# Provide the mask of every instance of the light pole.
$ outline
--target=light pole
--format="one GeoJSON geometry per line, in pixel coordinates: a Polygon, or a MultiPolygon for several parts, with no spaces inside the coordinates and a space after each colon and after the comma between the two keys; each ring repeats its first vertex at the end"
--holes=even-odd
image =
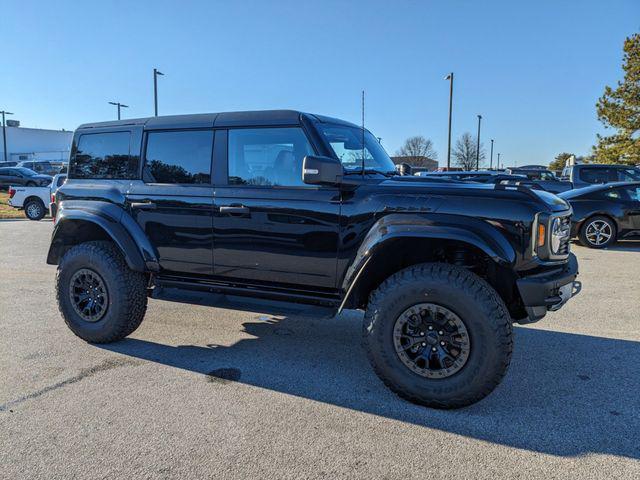
{"type": "Polygon", "coordinates": [[[490,162],[490,171],[492,168],[493,150],[494,143],[494,139],[491,139],[491,145],[490,162]]]}
{"type": "Polygon", "coordinates": [[[449,110],[448,131],[448,140],[447,163],[447,171],[450,167],[451,145],[451,138],[452,116],[452,105],[453,89],[454,73],[452,72],[446,76],[444,80],[450,80],[449,110]]]}
{"type": "Polygon", "coordinates": [[[117,119],[120,120],[121,120],[121,108],[128,108],[128,105],[122,104],[118,102],[108,102],[109,104],[117,106],[117,119]]]}
{"type": "Polygon", "coordinates": [[[499,170],[500,168],[500,155],[502,154],[498,153],[497,154],[497,166],[499,170]]]}
{"type": "Polygon", "coordinates": [[[157,77],[160,76],[164,76],[164,74],[156,69],[156,68],[153,69],[154,81],[154,108],[155,116],[158,116],[158,107],[157,88],[157,77]]]}
{"type": "Polygon", "coordinates": [[[2,120],[3,142],[3,146],[4,152],[3,161],[8,161],[7,156],[7,149],[6,130],[5,115],[13,115],[13,113],[11,112],[6,111],[2,110],[0,112],[2,115],[2,120]]]}
{"type": "Polygon", "coordinates": [[[480,143],[480,135],[481,121],[482,117],[481,115],[477,115],[478,119],[478,126],[477,141],[476,162],[476,170],[479,170],[479,163],[480,143]]]}

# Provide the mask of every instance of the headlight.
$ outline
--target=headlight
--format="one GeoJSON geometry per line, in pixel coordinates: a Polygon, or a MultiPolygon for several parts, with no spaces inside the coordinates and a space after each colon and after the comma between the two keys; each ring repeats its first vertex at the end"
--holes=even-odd
{"type": "Polygon", "coordinates": [[[569,253],[570,220],[570,217],[558,217],[553,219],[551,224],[550,247],[552,255],[564,255],[569,253]]]}

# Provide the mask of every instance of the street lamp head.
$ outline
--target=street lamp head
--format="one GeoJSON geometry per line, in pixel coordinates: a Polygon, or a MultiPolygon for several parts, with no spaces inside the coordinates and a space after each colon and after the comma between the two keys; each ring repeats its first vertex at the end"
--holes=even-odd
{"type": "Polygon", "coordinates": [[[482,119],[482,115],[477,115],[478,119],[482,119]]]}
{"type": "Polygon", "coordinates": [[[154,73],[157,75],[164,76],[164,74],[158,70],[156,69],[154,69],[154,73]]]}
{"type": "Polygon", "coordinates": [[[443,78],[446,80],[448,80],[452,79],[453,75],[453,72],[450,73],[446,75],[447,76],[443,78]]]}
{"type": "Polygon", "coordinates": [[[129,108],[129,106],[124,104],[120,104],[120,107],[125,108],[129,108]]]}
{"type": "Polygon", "coordinates": [[[109,104],[117,106],[119,104],[116,102],[110,102],[112,101],[108,102],[109,104]]]}

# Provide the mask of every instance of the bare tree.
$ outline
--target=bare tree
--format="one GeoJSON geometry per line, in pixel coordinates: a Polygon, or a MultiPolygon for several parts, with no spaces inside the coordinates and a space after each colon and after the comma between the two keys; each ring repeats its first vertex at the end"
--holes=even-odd
{"type": "Polygon", "coordinates": [[[406,162],[414,166],[428,166],[428,162],[425,162],[425,158],[432,160],[437,160],[437,153],[434,148],[433,143],[430,139],[425,138],[424,136],[419,135],[408,138],[402,147],[397,152],[395,156],[406,157],[406,162]]]}
{"type": "MultiPolygon", "coordinates": [[[[476,169],[477,161],[476,157],[477,151],[477,139],[467,132],[465,132],[456,142],[453,151],[454,160],[456,165],[466,170],[472,170],[476,169]]],[[[481,142],[480,147],[479,163],[481,167],[485,160],[486,156],[483,145],[481,142]]]]}

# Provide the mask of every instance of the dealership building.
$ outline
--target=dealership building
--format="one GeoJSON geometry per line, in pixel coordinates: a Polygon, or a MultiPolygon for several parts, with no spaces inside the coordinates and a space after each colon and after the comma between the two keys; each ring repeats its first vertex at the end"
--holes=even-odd
{"type": "Polygon", "coordinates": [[[0,161],[9,161],[16,162],[28,160],[33,161],[46,161],[67,162],[69,158],[70,148],[73,135],[72,131],[29,128],[20,127],[19,121],[11,120],[7,120],[4,135],[0,131],[0,161]],[[6,146],[7,158],[4,158],[4,138],[6,138],[6,146]]]}

